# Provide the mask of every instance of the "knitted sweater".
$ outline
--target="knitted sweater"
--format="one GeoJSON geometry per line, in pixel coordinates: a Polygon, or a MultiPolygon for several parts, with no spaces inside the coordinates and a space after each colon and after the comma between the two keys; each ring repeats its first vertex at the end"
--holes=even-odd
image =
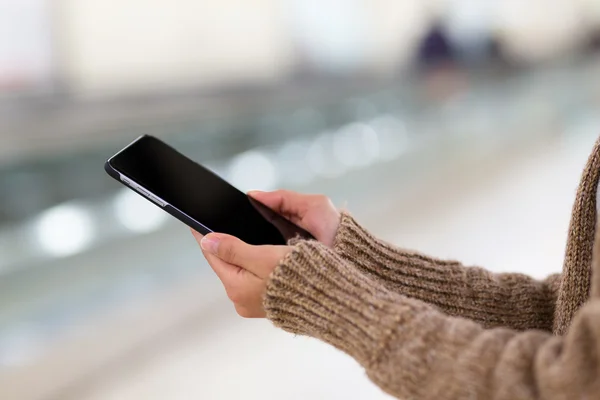
{"type": "Polygon", "coordinates": [[[465,267],[454,261],[444,261],[394,247],[376,238],[364,229],[348,214],[343,214],[333,250],[315,241],[294,242],[294,249],[273,272],[268,283],[264,303],[268,318],[277,326],[293,333],[315,337],[329,343],[353,357],[365,368],[370,379],[387,392],[401,399],[495,399],[499,400],[538,399],[600,399],[600,233],[595,240],[596,194],[600,172],[600,147],[597,143],[585,169],[577,195],[568,236],[563,273],[539,282],[521,274],[494,274],[483,269],[465,267]]]}

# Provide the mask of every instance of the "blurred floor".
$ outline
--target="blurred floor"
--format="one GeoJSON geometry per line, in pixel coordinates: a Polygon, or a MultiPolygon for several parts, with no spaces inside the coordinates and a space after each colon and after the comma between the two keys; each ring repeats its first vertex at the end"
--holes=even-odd
{"type": "MultiPolygon", "coordinates": [[[[190,399],[381,399],[388,398],[370,383],[360,368],[347,356],[315,340],[292,336],[275,329],[266,321],[251,321],[237,318],[223,294],[211,313],[210,320],[198,321],[177,334],[152,352],[129,363],[88,387],[78,391],[73,397],[81,400],[190,399]]],[[[520,271],[539,277],[560,270],[571,206],[580,172],[595,137],[594,133],[565,136],[520,155],[506,157],[499,168],[482,176],[459,190],[450,190],[453,185],[441,186],[430,194],[442,198],[436,207],[416,215],[398,210],[384,219],[376,218],[364,222],[373,230],[398,244],[488,267],[496,271],[520,271]]]]}

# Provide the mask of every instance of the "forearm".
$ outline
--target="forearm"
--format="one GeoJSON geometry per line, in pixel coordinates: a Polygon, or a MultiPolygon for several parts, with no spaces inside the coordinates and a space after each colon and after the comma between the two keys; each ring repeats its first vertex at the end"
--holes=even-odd
{"type": "Polygon", "coordinates": [[[554,275],[543,281],[538,281],[521,274],[495,274],[481,268],[466,267],[455,261],[440,260],[415,252],[396,248],[375,237],[358,224],[349,214],[343,214],[338,234],[334,246],[335,251],[364,274],[390,291],[423,301],[435,306],[449,315],[467,318],[480,323],[487,327],[508,327],[521,330],[526,329],[534,329],[551,330],[556,297],[560,276],[554,275]]]}
{"type": "Polygon", "coordinates": [[[300,243],[275,270],[268,285],[264,304],[269,318],[277,325],[293,333],[312,336],[327,342],[349,354],[364,366],[370,378],[386,392],[404,399],[495,399],[499,400],[538,399],[576,399],[595,398],[600,391],[599,361],[597,356],[600,352],[600,306],[598,302],[589,304],[579,313],[569,333],[563,338],[539,331],[520,332],[504,328],[488,329],[471,321],[445,315],[430,305],[386,290],[356,270],[333,252],[316,243],[300,243]]]}

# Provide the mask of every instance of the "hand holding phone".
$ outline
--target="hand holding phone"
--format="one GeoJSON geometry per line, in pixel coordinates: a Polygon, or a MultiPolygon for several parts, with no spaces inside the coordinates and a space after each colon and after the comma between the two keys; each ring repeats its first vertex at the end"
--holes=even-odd
{"type": "Polygon", "coordinates": [[[232,236],[218,233],[212,233],[206,236],[194,232],[195,237],[202,249],[203,253],[212,269],[221,281],[229,298],[234,304],[236,310],[239,315],[246,318],[265,318],[265,311],[263,307],[263,301],[268,279],[281,260],[292,251],[293,247],[282,245],[268,245],[256,246],[250,245],[232,236]]]}
{"type": "MultiPolygon", "coordinates": [[[[267,281],[281,260],[294,250],[289,246],[255,246],[249,245],[234,237],[216,233],[205,236],[195,232],[194,236],[200,245],[209,264],[221,281],[238,314],[246,318],[260,318],[265,317],[263,302],[267,281]]],[[[272,220],[273,215],[282,215],[314,235],[318,240],[331,247],[340,222],[340,214],[327,197],[320,195],[306,195],[283,190],[272,192],[249,192],[250,196],[253,200],[265,205],[272,211],[267,213],[260,212],[268,220],[272,220]]]]}
{"type": "Polygon", "coordinates": [[[298,226],[306,230],[319,241],[330,247],[333,247],[335,238],[340,222],[341,215],[328,197],[323,195],[303,194],[286,190],[278,190],[270,192],[254,191],[247,193],[251,198],[266,206],[278,215],[283,216],[298,226]]]}

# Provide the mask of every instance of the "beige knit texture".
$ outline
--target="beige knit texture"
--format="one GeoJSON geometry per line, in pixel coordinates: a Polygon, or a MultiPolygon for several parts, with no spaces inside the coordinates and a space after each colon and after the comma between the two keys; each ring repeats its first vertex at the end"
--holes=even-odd
{"type": "MultiPolygon", "coordinates": [[[[600,174],[600,160],[599,139],[596,143],[595,147],[588,160],[583,173],[573,208],[566,249],[563,271],[563,276],[559,291],[554,323],[554,331],[559,334],[565,334],[573,318],[578,309],[587,301],[590,290],[592,267],[592,258],[596,219],[596,196],[600,174]]],[[[600,275],[600,270],[597,271],[596,275],[600,275]]]]}
{"type": "Polygon", "coordinates": [[[553,319],[560,281],[560,274],[553,274],[543,281],[537,281],[525,275],[513,273],[495,274],[481,268],[474,267],[466,268],[456,261],[448,261],[431,258],[415,252],[395,248],[376,238],[363,228],[348,213],[343,213],[340,227],[333,249],[361,272],[390,291],[424,301],[437,307],[449,315],[468,318],[480,323],[485,327],[509,327],[520,330],[529,329],[537,329],[552,331],[553,319]]]}
{"type": "Polygon", "coordinates": [[[268,283],[264,303],[268,318],[287,331],[320,339],[353,356],[365,369],[370,379],[387,392],[401,399],[495,399],[499,400],[538,399],[559,400],[600,399],[600,234],[595,234],[596,215],[595,206],[600,164],[600,149],[597,143],[585,169],[576,200],[568,237],[563,273],[540,282],[520,274],[494,274],[479,268],[465,267],[456,262],[440,260],[393,247],[371,235],[348,214],[344,214],[333,250],[315,241],[300,241],[274,271],[268,283]]]}

